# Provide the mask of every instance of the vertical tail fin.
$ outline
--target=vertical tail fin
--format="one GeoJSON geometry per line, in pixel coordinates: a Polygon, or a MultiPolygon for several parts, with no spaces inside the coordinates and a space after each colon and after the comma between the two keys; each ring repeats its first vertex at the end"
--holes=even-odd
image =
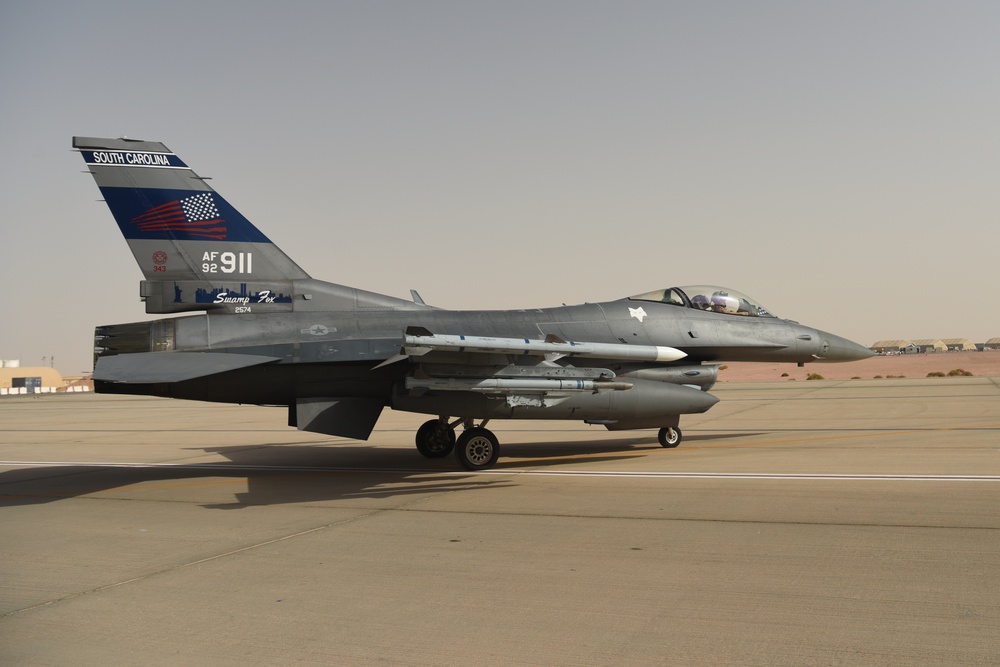
{"type": "Polygon", "coordinates": [[[209,309],[258,302],[264,298],[271,307],[287,302],[291,310],[292,281],[310,278],[306,273],[162,143],[122,139],[73,137],[73,147],[80,151],[145,277],[140,290],[150,314],[209,309]]]}

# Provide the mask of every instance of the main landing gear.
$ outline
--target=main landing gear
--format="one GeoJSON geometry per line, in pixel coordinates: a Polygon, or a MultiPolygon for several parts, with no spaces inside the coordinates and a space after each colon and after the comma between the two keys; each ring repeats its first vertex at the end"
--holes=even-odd
{"type": "Polygon", "coordinates": [[[417,430],[415,439],[418,451],[427,458],[440,458],[446,456],[453,451],[460,465],[466,469],[474,471],[489,469],[495,464],[499,456],[499,442],[495,435],[484,427],[488,420],[475,427],[471,419],[459,419],[451,423],[449,423],[446,417],[426,422],[417,430]],[[457,438],[454,429],[459,424],[464,424],[464,431],[457,438]]]}
{"type": "Polygon", "coordinates": [[[456,435],[454,429],[443,419],[426,421],[417,431],[415,437],[417,450],[426,458],[443,458],[452,452],[456,443],[456,435]]]}
{"type": "MultiPolygon", "coordinates": [[[[472,419],[458,419],[449,423],[447,416],[425,422],[417,431],[415,438],[417,450],[424,456],[432,459],[444,457],[453,452],[462,467],[473,472],[490,469],[498,461],[500,447],[497,437],[485,427],[489,420],[485,420],[476,426],[472,419]],[[461,423],[464,428],[462,434],[456,437],[455,429],[461,423]]],[[[658,433],[658,441],[663,448],[675,448],[682,442],[682,432],[677,426],[661,428],[658,433]]]]}

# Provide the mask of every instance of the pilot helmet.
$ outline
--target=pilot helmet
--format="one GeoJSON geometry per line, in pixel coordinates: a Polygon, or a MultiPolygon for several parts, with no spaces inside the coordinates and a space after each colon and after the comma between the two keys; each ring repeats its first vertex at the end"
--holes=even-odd
{"type": "Polygon", "coordinates": [[[704,310],[710,310],[711,304],[707,296],[703,294],[697,294],[691,299],[692,305],[696,308],[704,310]]]}
{"type": "Polygon", "coordinates": [[[712,304],[718,312],[734,313],[738,312],[739,306],[739,300],[731,297],[725,292],[720,291],[713,294],[712,299],[712,304]]]}

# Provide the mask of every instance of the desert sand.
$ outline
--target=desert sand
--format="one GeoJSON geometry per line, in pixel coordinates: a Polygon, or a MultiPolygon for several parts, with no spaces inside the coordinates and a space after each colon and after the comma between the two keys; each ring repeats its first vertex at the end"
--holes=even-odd
{"type": "Polygon", "coordinates": [[[969,352],[948,352],[879,356],[856,362],[831,364],[819,363],[810,363],[801,368],[793,364],[773,364],[740,362],[724,364],[719,374],[719,382],[755,382],[805,380],[811,373],[817,373],[829,380],[872,379],[878,376],[885,378],[890,377],[923,378],[934,372],[948,373],[953,370],[960,369],[970,372],[975,376],[1000,376],[1000,351],[969,352]]]}

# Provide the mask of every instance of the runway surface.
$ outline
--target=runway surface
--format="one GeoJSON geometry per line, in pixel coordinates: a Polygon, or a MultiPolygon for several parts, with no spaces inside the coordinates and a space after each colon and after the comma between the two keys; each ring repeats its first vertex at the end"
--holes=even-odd
{"type": "Polygon", "coordinates": [[[484,474],[459,471],[453,458],[424,460],[413,447],[413,432],[425,417],[386,411],[369,443],[324,437],[287,428],[283,409],[204,404],[148,398],[65,395],[0,399],[0,665],[212,664],[465,665],[870,665],[1000,664],[1000,377],[722,384],[713,391],[723,400],[707,414],[682,418],[685,442],[675,451],[658,447],[654,431],[612,433],[577,423],[490,422],[504,447],[498,466],[484,474]]]}

